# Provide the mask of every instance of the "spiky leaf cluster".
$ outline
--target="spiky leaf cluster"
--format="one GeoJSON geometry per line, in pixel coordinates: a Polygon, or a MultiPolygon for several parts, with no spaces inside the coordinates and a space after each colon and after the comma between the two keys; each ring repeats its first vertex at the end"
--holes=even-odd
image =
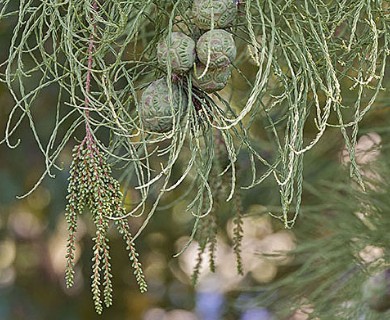
{"type": "MultiPolygon", "coordinates": [[[[77,225],[77,217],[86,209],[91,213],[96,229],[93,248],[92,285],[92,293],[96,311],[100,314],[103,309],[103,303],[108,308],[112,303],[112,282],[110,249],[108,235],[111,218],[125,215],[126,211],[122,205],[122,195],[118,181],[112,177],[111,168],[106,162],[92,136],[87,134],[85,139],[73,149],[73,161],[71,166],[68,190],[68,204],[66,208],[66,217],[69,232],[67,245],[66,286],[71,287],[74,282],[74,270],[75,248],[77,225]]],[[[142,292],[146,291],[147,288],[141,266],[138,260],[127,220],[121,218],[116,221],[117,228],[122,235],[127,247],[137,281],[142,292]]]]}

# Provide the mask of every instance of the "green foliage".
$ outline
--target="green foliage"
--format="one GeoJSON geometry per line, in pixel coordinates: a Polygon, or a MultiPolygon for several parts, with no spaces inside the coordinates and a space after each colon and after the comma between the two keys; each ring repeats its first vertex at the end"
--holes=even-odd
{"type": "Polygon", "coordinates": [[[244,149],[249,153],[252,178],[247,188],[255,187],[268,178],[273,178],[280,188],[281,213],[275,213],[288,228],[293,225],[298,214],[301,202],[304,155],[316,145],[328,127],[339,128],[350,153],[352,174],[362,185],[353,150],[360,122],[369,110],[381,90],[389,48],[388,6],[386,2],[358,0],[354,1],[245,1],[231,29],[240,53],[234,63],[233,83],[244,85],[245,91],[209,97],[192,86],[191,77],[183,77],[182,87],[187,91],[189,107],[182,125],[176,123],[168,134],[150,135],[145,132],[139,118],[139,93],[149,82],[166,75],[170,88],[172,72],[171,62],[167,60],[167,69],[162,69],[156,60],[157,44],[175,28],[197,39],[200,35],[191,20],[191,1],[106,1],[20,2],[3,1],[1,17],[15,19],[15,27],[3,78],[16,102],[10,115],[4,141],[11,147],[18,146],[11,140],[21,122],[28,121],[38,146],[46,160],[46,170],[34,189],[46,175],[53,176],[62,150],[84,122],[87,109],[91,111],[88,121],[93,131],[102,136],[107,128],[112,133],[110,147],[101,146],[102,151],[115,162],[121,162],[123,173],[121,180],[126,186],[136,187],[140,194],[141,202],[128,215],[147,215],[149,220],[163,195],[177,188],[193,174],[197,176],[192,183],[194,192],[188,193],[189,210],[199,216],[211,211],[202,212],[201,199],[205,191],[210,195],[208,184],[211,161],[197,161],[212,156],[213,142],[210,127],[220,130],[227,147],[232,174],[229,201],[235,189],[237,154],[244,149]],[[52,134],[48,141],[41,140],[37,123],[39,100],[49,88],[58,92],[58,100],[53,116],[52,134]],[[265,158],[251,127],[252,123],[267,128],[267,135],[260,136],[273,152],[271,158],[265,158]],[[178,159],[189,159],[182,178],[174,183],[171,178],[173,168],[178,159]],[[157,199],[146,213],[146,202],[151,198],[157,199]],[[188,147],[192,155],[187,158],[184,151],[188,147]],[[341,82],[346,83],[350,90],[342,89],[341,82]],[[304,133],[311,127],[316,129],[312,132],[304,133]],[[248,60],[252,60],[256,67],[250,66],[248,60]],[[91,90],[86,90],[87,81],[91,90]],[[89,107],[84,106],[87,99],[89,107]]]}
{"type": "MultiPolygon", "coordinates": [[[[206,251],[208,248],[209,258],[209,268],[211,272],[215,272],[216,268],[216,263],[217,237],[219,221],[218,214],[221,214],[221,205],[227,193],[226,186],[228,184],[225,176],[221,176],[220,171],[227,159],[226,148],[218,131],[215,133],[216,147],[213,169],[210,175],[210,187],[212,191],[213,198],[217,200],[213,206],[211,212],[205,217],[200,217],[197,222],[196,228],[195,239],[198,243],[198,247],[197,262],[193,270],[192,279],[193,284],[197,283],[206,251]]],[[[232,242],[237,264],[237,272],[243,275],[243,268],[241,258],[241,243],[243,236],[243,206],[240,192],[233,193],[233,202],[229,215],[233,216],[233,237],[232,242]]],[[[203,203],[205,207],[209,206],[206,196],[203,203]]]]}
{"type": "MultiPolygon", "coordinates": [[[[7,85],[15,103],[9,115],[3,142],[13,149],[21,142],[14,139],[18,128],[25,121],[31,126],[32,134],[45,161],[46,168],[42,176],[25,196],[34,191],[46,175],[52,177],[61,169],[59,162],[60,156],[74,136],[83,141],[75,155],[69,189],[70,195],[67,213],[69,232],[66,279],[68,287],[73,284],[73,266],[77,215],[86,207],[91,211],[96,228],[92,285],[97,310],[101,312],[100,288],[102,284],[105,304],[111,304],[111,291],[109,245],[106,237],[110,219],[115,221],[127,244],[135,274],[142,290],[146,289],[133,242],[147,226],[164,196],[175,189],[187,203],[187,210],[195,219],[194,233],[205,222],[211,222],[206,238],[202,237],[201,252],[209,242],[214,257],[216,217],[212,213],[217,202],[234,201],[243,183],[237,175],[238,154],[245,156],[251,180],[242,188],[251,189],[272,178],[279,191],[281,208],[271,214],[281,220],[287,229],[293,226],[300,212],[303,188],[304,157],[320,140],[328,128],[338,128],[346,144],[351,162],[350,175],[364,188],[364,183],[357,165],[354,151],[360,123],[372,106],[383,87],[390,40],[388,2],[379,0],[319,1],[246,0],[229,29],[238,47],[230,89],[210,95],[193,85],[191,73],[177,77],[168,58],[165,69],[158,63],[157,44],[178,29],[197,41],[203,32],[196,28],[192,20],[192,1],[138,0],[110,0],[18,1],[0,0],[0,20],[8,19],[15,25],[7,60],[1,63],[0,80],[7,85]],[[178,82],[187,95],[188,105],[182,121],[174,121],[170,132],[150,133],[141,122],[140,92],[155,79],[166,77],[171,102],[173,82],[178,82]],[[40,113],[39,105],[48,90],[56,91],[57,101],[53,101],[51,136],[46,140],[39,124],[40,113]],[[108,163],[121,169],[119,180],[127,194],[129,190],[139,192],[128,213],[122,209],[118,182],[112,178],[108,166],[99,164],[108,163]],[[143,224],[132,239],[124,220],[131,216],[143,216],[143,224]],[[223,177],[227,190],[225,199],[219,198],[211,180],[217,175],[223,177]],[[225,164],[218,170],[214,157],[221,139],[226,150],[225,164]],[[215,130],[220,138],[215,139],[215,130]]],[[[241,208],[237,205],[234,249],[240,262],[241,208]]]]}
{"type": "MultiPolygon", "coordinates": [[[[84,140],[74,148],[73,154],[74,158],[71,167],[68,190],[68,204],[66,210],[66,219],[68,223],[68,230],[69,234],[67,246],[67,252],[66,283],[69,288],[74,284],[74,266],[77,218],[86,208],[91,212],[96,229],[96,234],[93,240],[92,290],[96,311],[100,314],[103,308],[101,298],[101,285],[103,289],[104,304],[108,307],[112,304],[112,290],[109,240],[107,236],[111,217],[123,217],[127,213],[122,205],[122,195],[118,181],[111,176],[111,168],[107,164],[92,136],[87,134],[84,140]]],[[[126,219],[122,218],[116,221],[116,226],[125,241],[136,279],[142,292],[146,292],[147,288],[141,266],[138,260],[138,255],[135,250],[132,237],[126,219]]]]}
{"type": "MultiPolygon", "coordinates": [[[[381,310],[374,303],[384,305],[382,301],[371,302],[367,297],[365,282],[372,276],[385,271],[390,266],[389,236],[390,221],[389,217],[390,207],[390,200],[388,195],[389,183],[383,179],[389,175],[388,145],[385,145],[386,154],[378,160],[379,166],[375,179],[363,178],[370,182],[372,189],[364,192],[350,181],[343,179],[340,168],[336,169],[332,166],[332,181],[324,181],[306,185],[306,192],[312,197],[311,205],[304,207],[305,222],[298,223],[294,230],[297,237],[298,247],[289,254],[293,259],[289,266],[283,271],[275,282],[266,287],[259,288],[262,293],[256,302],[268,305],[282,318],[290,316],[299,309],[308,311],[308,319],[335,319],[335,314],[339,320],[364,319],[371,320],[388,319],[390,312],[379,313],[374,310],[381,310]]],[[[381,291],[381,286],[370,287],[371,291],[381,291]]],[[[374,166],[369,166],[364,168],[372,171],[374,166]]],[[[389,133],[388,125],[385,129],[389,133]]]]}

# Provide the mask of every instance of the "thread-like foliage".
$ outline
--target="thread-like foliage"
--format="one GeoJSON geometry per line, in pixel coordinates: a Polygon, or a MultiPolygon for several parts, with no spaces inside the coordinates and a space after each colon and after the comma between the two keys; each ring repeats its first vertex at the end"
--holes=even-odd
{"type": "MultiPolygon", "coordinates": [[[[212,191],[213,198],[217,200],[213,206],[211,212],[205,217],[198,217],[199,221],[196,230],[195,239],[198,243],[198,249],[196,263],[192,275],[192,281],[195,285],[199,278],[206,251],[208,250],[209,268],[211,272],[216,272],[216,255],[217,245],[218,223],[218,214],[221,214],[221,204],[226,196],[227,191],[225,187],[227,184],[226,177],[221,175],[222,168],[228,162],[226,158],[226,148],[220,136],[219,132],[215,132],[216,146],[216,153],[214,159],[213,169],[210,175],[210,187],[212,191]]],[[[236,256],[237,272],[242,275],[244,274],[241,255],[241,244],[243,236],[243,206],[240,192],[233,193],[233,204],[229,212],[233,217],[233,236],[232,240],[233,250],[236,256]]],[[[204,207],[208,206],[207,197],[204,197],[204,207]]]]}
{"type": "Polygon", "coordinates": [[[243,93],[211,97],[193,87],[189,75],[179,81],[188,95],[189,108],[182,124],[174,123],[171,133],[151,135],[143,130],[139,117],[138,94],[149,82],[164,75],[171,84],[172,71],[168,60],[166,70],[162,70],[156,58],[157,42],[175,30],[182,30],[196,40],[200,34],[191,21],[191,1],[183,0],[171,3],[166,1],[83,1],[67,0],[56,3],[45,1],[16,1],[2,0],[1,19],[16,19],[13,36],[9,48],[9,58],[3,63],[4,73],[1,80],[7,84],[16,103],[10,114],[4,141],[11,147],[19,145],[11,140],[22,121],[29,122],[39,148],[46,159],[46,170],[34,189],[46,175],[54,176],[56,161],[69,140],[84,122],[86,109],[84,103],[88,99],[91,112],[89,122],[93,131],[111,130],[111,147],[100,146],[102,152],[124,166],[121,180],[127,186],[137,187],[141,200],[127,215],[147,215],[144,228],[157,207],[163,194],[180,186],[185,179],[194,175],[193,192],[188,193],[189,210],[201,215],[201,198],[206,190],[210,196],[207,184],[212,162],[202,158],[210,158],[215,145],[209,127],[219,130],[226,144],[231,168],[231,192],[227,195],[230,200],[235,189],[237,153],[244,149],[248,150],[252,175],[252,180],[246,188],[254,187],[272,176],[279,186],[282,212],[273,214],[281,219],[290,228],[295,222],[301,203],[304,155],[319,141],[327,128],[334,127],[340,130],[350,153],[352,169],[351,174],[363,185],[355,162],[354,147],[360,122],[371,107],[382,88],[389,47],[388,3],[381,1],[270,1],[249,0],[240,4],[237,18],[229,30],[234,36],[241,53],[234,62],[233,84],[237,81],[246,86],[243,93]],[[51,138],[47,141],[40,137],[35,114],[41,96],[48,87],[57,90],[58,98],[51,138]],[[253,124],[269,128],[269,141],[264,141],[272,150],[272,158],[262,156],[262,146],[255,141],[265,137],[260,136],[253,140],[251,126],[253,124]],[[175,162],[184,157],[188,162],[181,179],[176,182],[170,180],[175,162]],[[156,201],[147,214],[145,203],[152,192],[156,201]],[[305,140],[305,129],[312,126],[316,127],[317,134],[305,140]],[[90,91],[86,90],[86,74],[90,74],[90,91]],[[188,145],[191,155],[186,158],[184,150],[188,145]],[[342,84],[348,86],[350,91],[342,89],[342,84]],[[169,142],[168,148],[161,142],[169,142]]]}
{"type": "MultiPolygon", "coordinates": [[[[299,242],[297,247],[291,254],[294,259],[290,270],[267,287],[258,288],[261,293],[256,298],[256,303],[270,305],[280,318],[290,317],[296,310],[307,310],[309,318],[334,319],[336,313],[338,318],[347,320],[363,318],[372,320],[387,319],[390,314],[390,310],[382,312],[375,308],[370,308],[369,302],[364,291],[364,284],[371,276],[382,272],[388,268],[390,263],[390,254],[388,244],[390,240],[389,232],[390,222],[389,215],[390,203],[387,191],[389,187],[388,181],[370,181],[376,190],[362,192],[351,186],[349,181],[342,181],[333,177],[331,181],[324,182],[311,189],[318,205],[314,205],[307,209],[310,213],[305,224],[299,224],[296,229],[299,242]]],[[[385,178],[389,172],[388,154],[380,160],[386,163],[378,173],[385,178]]],[[[377,285],[371,289],[371,294],[376,302],[383,298],[377,285]]]]}
{"type": "MultiPolygon", "coordinates": [[[[254,0],[238,1],[238,16],[226,30],[233,34],[239,53],[233,64],[233,78],[223,92],[210,95],[193,85],[191,73],[184,75],[173,75],[171,61],[167,59],[166,67],[162,68],[157,59],[157,44],[176,30],[182,31],[196,41],[203,32],[194,26],[191,15],[192,1],[139,0],[66,0],[62,1],[0,0],[0,21],[8,19],[13,25],[8,57],[0,66],[0,81],[7,85],[14,101],[7,123],[3,142],[13,149],[19,145],[19,140],[14,141],[18,127],[25,121],[29,124],[38,147],[45,159],[46,169],[39,180],[25,196],[34,191],[45,176],[55,177],[59,156],[73,137],[84,134],[92,136],[101,157],[122,170],[119,180],[126,193],[131,189],[140,194],[128,212],[117,210],[115,215],[107,215],[104,208],[94,208],[93,214],[98,231],[95,237],[95,250],[100,256],[95,261],[93,282],[98,285],[98,268],[109,274],[108,242],[103,242],[108,227],[99,216],[119,222],[130,216],[144,216],[144,223],[134,236],[138,237],[155,213],[164,195],[175,190],[183,195],[178,200],[186,199],[188,212],[196,217],[195,229],[201,224],[197,222],[211,214],[217,199],[210,180],[213,174],[215,150],[222,140],[226,153],[226,163],[217,172],[225,178],[226,197],[222,201],[232,201],[238,188],[255,188],[266,179],[273,179],[280,195],[281,209],[270,214],[282,220],[286,228],[292,228],[297,218],[301,205],[305,155],[318,143],[328,128],[338,128],[350,154],[351,176],[365,187],[357,166],[354,151],[360,123],[384,88],[386,64],[390,49],[389,5],[387,1],[254,0]],[[149,133],[140,120],[140,94],[149,83],[160,78],[166,78],[171,99],[173,82],[184,90],[189,100],[181,122],[174,120],[171,132],[149,133]],[[53,104],[51,136],[47,139],[42,134],[38,119],[40,106],[47,92],[55,92],[58,102],[53,104]],[[245,172],[248,184],[238,180],[236,168],[239,154],[247,156],[245,172]],[[173,172],[180,172],[180,177],[175,179],[173,172]]],[[[67,285],[73,282],[72,264],[74,253],[77,212],[85,205],[92,208],[89,202],[78,202],[70,197],[67,218],[69,226],[67,285]]],[[[70,193],[80,195],[76,179],[90,178],[79,171],[70,186],[70,193]]],[[[110,303],[111,282],[105,282],[106,302],[110,303]]],[[[239,215],[236,219],[236,240],[241,240],[239,215]]],[[[130,255],[137,271],[138,263],[136,255],[130,255]]],[[[124,237],[132,253],[132,241],[124,237]]],[[[234,249],[239,256],[239,245],[234,249]]],[[[210,28],[214,28],[212,18],[210,28]]]]}

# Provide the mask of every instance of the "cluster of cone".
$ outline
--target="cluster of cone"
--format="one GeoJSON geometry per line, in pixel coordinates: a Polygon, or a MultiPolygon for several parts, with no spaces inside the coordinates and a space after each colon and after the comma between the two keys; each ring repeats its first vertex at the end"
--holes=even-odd
{"type": "MultiPolygon", "coordinates": [[[[157,56],[160,67],[169,69],[175,75],[191,74],[192,82],[196,87],[208,93],[219,91],[225,87],[231,75],[231,65],[235,58],[237,50],[232,34],[222,28],[230,27],[237,14],[237,8],[235,2],[231,0],[194,0],[192,7],[192,23],[201,30],[201,36],[196,40],[181,32],[172,32],[162,41],[157,45],[157,56]]],[[[144,128],[149,131],[162,133],[172,130],[174,124],[179,122],[187,107],[188,103],[185,92],[178,82],[169,84],[165,77],[151,83],[144,91],[141,100],[140,115],[144,128]]]]}

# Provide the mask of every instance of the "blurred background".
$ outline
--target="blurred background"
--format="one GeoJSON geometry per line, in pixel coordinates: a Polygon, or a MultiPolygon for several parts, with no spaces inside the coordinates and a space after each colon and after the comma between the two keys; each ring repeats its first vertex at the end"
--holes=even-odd
{"type": "MultiPolygon", "coordinates": [[[[21,141],[17,148],[8,148],[5,143],[0,144],[0,320],[82,319],[207,320],[227,319],[254,320],[281,319],[308,320],[315,307],[301,295],[301,303],[288,311],[287,316],[278,314],[277,299],[295,294],[293,287],[282,295],[267,288],[294,273],[300,265],[294,256],[310,242],[323,237],[340,226],[352,229],[351,219],[357,207],[356,202],[346,197],[353,188],[348,180],[348,159],[343,152],[344,143],[338,130],[329,130],[305,160],[305,177],[302,212],[294,230],[285,230],[282,224],[267,213],[278,210],[278,189],[270,181],[243,193],[244,223],[244,236],[242,246],[244,275],[238,275],[232,245],[232,214],[230,204],[221,205],[218,212],[220,219],[217,255],[217,269],[215,273],[209,272],[206,258],[198,284],[194,287],[191,283],[191,275],[196,262],[197,245],[194,241],[180,257],[173,257],[187,243],[194,222],[190,214],[184,214],[185,203],[176,205],[173,209],[158,211],[136,244],[149,286],[147,294],[139,294],[123,243],[115,232],[110,234],[114,292],[114,304],[99,316],[95,313],[90,288],[93,226],[87,213],[80,221],[77,252],[76,283],[72,289],[66,289],[64,279],[67,230],[64,214],[66,192],[72,145],[66,147],[60,158],[61,171],[57,171],[55,179],[45,178],[36,191],[26,198],[19,200],[15,197],[25,194],[36,182],[44,171],[44,160],[36,146],[28,123],[23,123],[16,135],[21,141]],[[295,254],[272,255],[281,252],[295,254]],[[330,220],[335,222],[331,227],[327,224],[330,220]],[[331,190],[336,183],[338,188],[331,190]]],[[[385,91],[379,98],[373,109],[362,122],[357,152],[360,163],[365,169],[365,175],[375,183],[384,180],[389,169],[390,97],[385,91]]],[[[349,261],[356,259],[370,263],[388,257],[388,248],[367,241],[357,255],[348,257],[349,261]]],[[[35,116],[39,118],[40,134],[44,136],[46,128],[50,129],[52,104],[56,101],[56,92],[39,98],[39,109],[35,116]]],[[[0,82],[0,140],[3,134],[13,102],[5,86],[0,82]]],[[[5,21],[0,26],[0,61],[5,61],[7,54],[7,45],[12,34],[5,21]]],[[[240,93],[248,90],[234,74],[227,92],[235,90],[239,101],[240,93]]],[[[378,193],[384,207],[389,204],[382,192],[373,191],[378,193]]],[[[132,226],[135,232],[142,221],[133,220],[132,226]]],[[[383,87],[390,88],[388,72],[383,87]]],[[[388,212],[382,221],[386,225],[390,218],[388,212]]],[[[261,137],[263,130],[257,130],[259,140],[266,140],[261,137]]],[[[313,286],[307,289],[307,297],[314,290],[313,286]]],[[[245,169],[247,164],[243,157],[241,167],[245,169]]],[[[264,155],[271,151],[264,145],[264,155]]],[[[249,74],[251,67],[249,62],[246,67],[249,74]]],[[[247,179],[245,172],[240,179],[247,179]]]]}

